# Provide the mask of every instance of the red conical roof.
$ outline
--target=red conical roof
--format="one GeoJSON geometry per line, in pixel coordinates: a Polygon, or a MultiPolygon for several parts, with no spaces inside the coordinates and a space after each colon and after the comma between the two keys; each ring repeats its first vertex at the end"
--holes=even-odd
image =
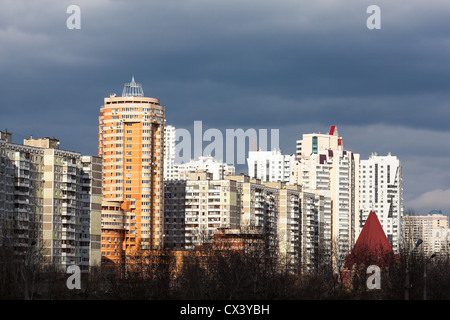
{"type": "Polygon", "coordinates": [[[391,263],[394,256],[393,250],[392,249],[375,212],[371,211],[356,242],[351,254],[347,255],[345,265],[362,264],[374,264],[379,266],[389,264],[391,263]]]}

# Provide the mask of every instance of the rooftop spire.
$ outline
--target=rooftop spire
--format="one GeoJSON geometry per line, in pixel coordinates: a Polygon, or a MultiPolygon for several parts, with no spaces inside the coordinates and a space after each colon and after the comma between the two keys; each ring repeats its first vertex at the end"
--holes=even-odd
{"type": "Polygon", "coordinates": [[[123,90],[122,97],[126,97],[137,96],[143,97],[144,95],[143,89],[141,84],[137,84],[134,79],[134,76],[132,76],[132,79],[130,83],[126,83],[123,90]]]}
{"type": "Polygon", "coordinates": [[[359,264],[375,264],[379,266],[391,263],[395,257],[391,246],[387,238],[375,212],[371,211],[350,254],[346,256],[345,266],[350,266],[356,263],[359,264]]]}

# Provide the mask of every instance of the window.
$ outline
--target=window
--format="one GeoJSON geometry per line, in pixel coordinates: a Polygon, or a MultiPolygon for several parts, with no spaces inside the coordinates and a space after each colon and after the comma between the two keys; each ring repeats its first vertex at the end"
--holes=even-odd
{"type": "Polygon", "coordinates": [[[313,136],[312,139],[312,152],[315,154],[317,154],[318,150],[318,140],[317,136],[313,136]]]}

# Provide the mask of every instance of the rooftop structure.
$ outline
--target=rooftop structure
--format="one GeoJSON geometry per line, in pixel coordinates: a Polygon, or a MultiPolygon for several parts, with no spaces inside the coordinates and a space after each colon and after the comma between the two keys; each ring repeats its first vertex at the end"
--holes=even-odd
{"type": "Polygon", "coordinates": [[[133,75],[131,82],[124,85],[123,94],[122,92],[122,97],[144,97],[144,94],[143,89],[141,84],[136,83],[133,75]]]}
{"type": "Polygon", "coordinates": [[[394,261],[394,253],[379,221],[375,212],[371,211],[357,240],[350,254],[346,256],[345,266],[349,267],[355,264],[370,265],[374,264],[381,267],[388,265],[394,261]]]}

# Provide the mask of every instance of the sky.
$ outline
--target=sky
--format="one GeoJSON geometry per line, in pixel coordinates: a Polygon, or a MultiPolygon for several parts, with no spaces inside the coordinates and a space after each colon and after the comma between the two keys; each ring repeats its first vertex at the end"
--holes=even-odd
{"type": "Polygon", "coordinates": [[[231,129],[279,129],[282,153],[295,154],[295,143],[305,133],[326,132],[335,124],[344,141],[344,148],[360,154],[366,160],[374,151],[383,156],[391,153],[402,161],[405,208],[423,215],[434,209],[450,214],[450,91],[450,2],[446,0],[400,0],[394,1],[336,0],[94,0],[0,0],[0,130],[13,133],[13,141],[20,143],[27,137],[55,137],[61,141],[61,148],[97,155],[97,120],[103,99],[113,93],[121,95],[124,83],[130,82],[132,75],[143,87],[145,96],[157,98],[166,109],[166,123],[179,128],[192,128],[194,121],[202,121],[204,128],[231,129]],[[380,29],[369,29],[366,22],[374,17],[367,9],[372,5],[380,7],[380,29]],[[70,5],[79,6],[80,29],[68,29],[67,21],[73,22],[74,12],[67,10],[70,5]]]}

